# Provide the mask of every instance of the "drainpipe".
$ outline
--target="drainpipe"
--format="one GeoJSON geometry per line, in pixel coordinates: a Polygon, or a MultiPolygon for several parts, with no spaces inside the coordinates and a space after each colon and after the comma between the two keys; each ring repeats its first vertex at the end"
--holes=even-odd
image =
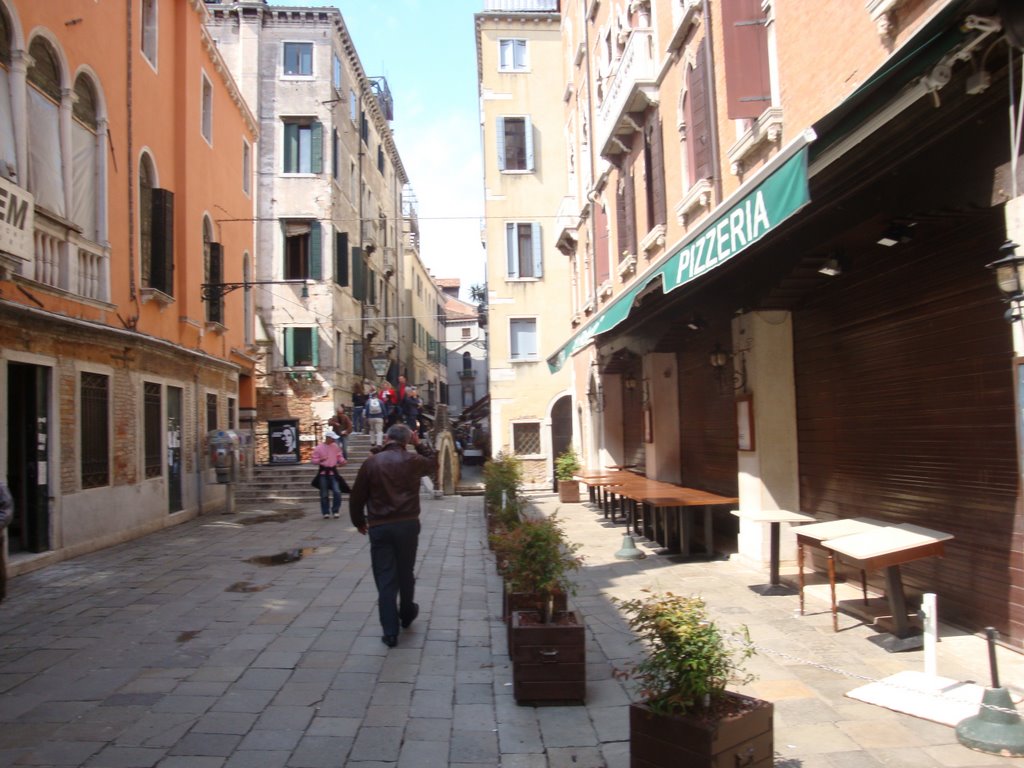
{"type": "MultiPolygon", "coordinates": [[[[589,184],[592,185],[596,182],[595,145],[594,139],[595,133],[592,92],[592,76],[589,34],[589,26],[590,20],[587,14],[587,0],[580,0],[580,8],[582,13],[585,62],[588,133],[587,140],[589,148],[588,158],[590,175],[589,184]]],[[[590,206],[590,213],[588,220],[590,231],[590,236],[589,240],[592,253],[590,260],[590,273],[591,293],[587,298],[593,298],[596,303],[598,286],[597,282],[595,240],[597,236],[595,208],[598,202],[590,200],[589,189],[587,195],[590,206]]]]}
{"type": "Polygon", "coordinates": [[[720,168],[717,102],[713,64],[710,9],[708,0],[702,0],[702,9],[705,25],[705,65],[707,94],[711,113],[714,117],[710,122],[710,150],[714,159],[712,166],[713,175],[712,179],[716,202],[722,202],[722,181],[720,168]]]}
{"type": "Polygon", "coordinates": [[[134,264],[135,260],[135,250],[134,219],[135,215],[133,139],[133,39],[132,31],[133,23],[132,7],[135,0],[126,0],[126,29],[127,41],[126,72],[126,86],[127,96],[126,109],[127,137],[126,141],[127,153],[128,203],[128,262],[130,297],[133,301],[137,301],[134,264]]]}

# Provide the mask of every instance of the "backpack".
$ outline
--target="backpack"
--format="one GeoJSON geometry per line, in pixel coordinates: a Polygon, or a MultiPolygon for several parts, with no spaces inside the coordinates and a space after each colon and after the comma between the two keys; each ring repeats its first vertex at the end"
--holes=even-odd
{"type": "Polygon", "coordinates": [[[367,411],[369,415],[374,416],[382,415],[383,410],[380,399],[372,395],[367,402],[367,411]]]}

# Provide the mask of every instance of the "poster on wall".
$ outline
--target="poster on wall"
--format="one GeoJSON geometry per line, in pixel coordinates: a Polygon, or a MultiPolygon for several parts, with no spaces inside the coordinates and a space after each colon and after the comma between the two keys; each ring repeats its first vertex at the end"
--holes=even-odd
{"type": "Polygon", "coordinates": [[[299,463],[300,459],[299,452],[299,442],[298,420],[290,419],[286,420],[268,420],[268,427],[270,464],[278,464],[299,463]]]}

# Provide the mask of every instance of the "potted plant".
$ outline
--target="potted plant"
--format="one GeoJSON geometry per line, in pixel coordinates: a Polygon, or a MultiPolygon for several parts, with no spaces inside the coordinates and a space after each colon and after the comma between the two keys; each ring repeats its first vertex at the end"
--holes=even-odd
{"type": "Polygon", "coordinates": [[[484,496],[488,530],[490,534],[514,526],[518,523],[522,504],[522,488],[523,484],[521,463],[516,456],[500,453],[495,457],[487,461],[483,467],[484,483],[484,496]]]}
{"type": "Polygon", "coordinates": [[[558,485],[559,498],[562,503],[579,503],[581,499],[578,481],[573,479],[581,467],[578,457],[574,450],[570,448],[555,458],[554,470],[558,485]]]}
{"type": "Polygon", "coordinates": [[[509,649],[513,667],[513,694],[518,703],[582,702],[585,698],[585,639],[583,621],[575,611],[556,610],[556,597],[561,593],[561,599],[575,587],[568,575],[580,566],[581,560],[575,553],[578,547],[569,544],[555,518],[525,519],[509,533],[503,571],[508,593],[532,593],[534,609],[510,610],[509,649]]]}
{"type": "Polygon", "coordinates": [[[773,758],[773,704],[728,690],[730,684],[747,684],[754,679],[743,670],[744,662],[755,653],[746,629],[727,634],[708,617],[705,601],[698,597],[682,597],[669,593],[651,593],[643,598],[616,602],[628,618],[628,624],[648,650],[645,658],[618,675],[638,681],[641,701],[630,705],[630,742],[631,766],[663,767],[684,765],[694,768],[728,765],[770,766],[773,758]]]}

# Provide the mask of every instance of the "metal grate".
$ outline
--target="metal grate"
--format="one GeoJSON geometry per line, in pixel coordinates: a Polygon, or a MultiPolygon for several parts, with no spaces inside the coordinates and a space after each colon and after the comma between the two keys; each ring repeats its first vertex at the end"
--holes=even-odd
{"type": "Polygon", "coordinates": [[[513,443],[514,453],[520,455],[533,455],[541,453],[540,424],[536,422],[532,423],[515,423],[512,425],[513,435],[513,443]]]}
{"type": "Polygon", "coordinates": [[[81,421],[81,472],[83,488],[93,488],[109,485],[110,480],[109,433],[110,424],[109,417],[109,377],[101,374],[82,372],[80,381],[81,421]]]}
{"type": "Polygon", "coordinates": [[[212,431],[217,429],[218,401],[218,395],[213,393],[208,393],[206,397],[207,430],[212,431]]]}
{"type": "Polygon", "coordinates": [[[149,479],[162,476],[162,464],[163,454],[161,448],[161,385],[157,383],[145,382],[144,387],[144,476],[149,479]]]}

